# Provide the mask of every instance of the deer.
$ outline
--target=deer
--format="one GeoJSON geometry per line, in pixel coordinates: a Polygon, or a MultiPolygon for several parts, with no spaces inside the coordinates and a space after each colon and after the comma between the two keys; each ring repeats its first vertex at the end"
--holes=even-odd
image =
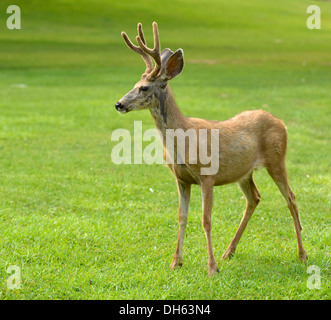
{"type": "MultiPolygon", "coordinates": [[[[211,231],[212,225],[213,187],[233,183],[238,184],[246,200],[246,206],[239,226],[232,240],[222,256],[223,260],[231,258],[234,254],[239,241],[261,198],[260,194],[253,179],[253,173],[256,169],[261,167],[265,168],[277,186],[280,192],[285,199],[294,223],[298,247],[299,261],[304,262],[308,258],[303,246],[301,234],[302,227],[294,194],[290,188],[285,163],[287,144],[287,129],[283,122],[268,112],[261,110],[253,110],[245,111],[228,120],[220,121],[208,120],[184,116],[178,108],[174,95],[168,82],[176,77],[182,72],[184,65],[184,57],[183,50],[179,49],[174,52],[168,48],[161,51],[157,22],[152,23],[153,28],[154,48],[149,48],[146,43],[141,22],[137,27],[138,34],[136,38],[138,45],[133,44],[125,32],[121,34],[128,48],[140,55],[146,64],[146,68],[139,81],[134,85],[133,89],[123,96],[115,105],[116,110],[123,115],[131,111],[148,109],[154,121],[156,127],[163,136],[164,159],[169,151],[166,147],[165,141],[167,130],[172,129],[180,129],[184,130],[193,129],[198,133],[200,129],[212,130],[218,128],[219,136],[219,149],[218,153],[219,165],[216,173],[208,174],[201,174],[202,164],[199,160],[192,164],[187,161],[187,151],[185,150],[185,159],[180,163],[174,162],[167,165],[175,176],[177,185],[179,199],[178,218],[178,235],[176,248],[170,268],[182,267],[184,234],[188,219],[188,214],[191,191],[191,185],[200,185],[202,197],[202,226],[206,236],[208,255],[208,276],[214,276],[219,270],[213,252],[211,231]]],[[[209,147],[211,142],[210,136],[207,143],[209,147]]],[[[178,144],[174,143],[174,149],[178,148],[178,144]]]]}

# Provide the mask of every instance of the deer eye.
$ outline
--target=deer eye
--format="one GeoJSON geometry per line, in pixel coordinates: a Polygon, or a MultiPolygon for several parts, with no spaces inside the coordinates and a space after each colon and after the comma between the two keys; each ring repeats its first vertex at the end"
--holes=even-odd
{"type": "Polygon", "coordinates": [[[139,88],[141,89],[139,90],[144,91],[146,91],[150,88],[147,86],[143,86],[139,88]]]}

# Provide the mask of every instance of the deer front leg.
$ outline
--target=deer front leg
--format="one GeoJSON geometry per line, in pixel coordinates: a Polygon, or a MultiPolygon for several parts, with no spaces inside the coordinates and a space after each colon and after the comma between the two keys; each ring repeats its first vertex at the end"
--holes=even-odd
{"type": "Polygon", "coordinates": [[[191,185],[189,184],[183,183],[177,180],[177,185],[179,197],[179,212],[178,210],[179,227],[178,236],[176,250],[170,268],[174,268],[182,265],[182,252],[184,239],[185,229],[187,224],[189,204],[191,191],[191,185]]]}
{"type": "Polygon", "coordinates": [[[213,183],[212,179],[206,179],[201,185],[202,198],[203,206],[203,213],[202,224],[206,235],[208,252],[208,261],[209,273],[208,271],[209,276],[215,275],[219,271],[214,257],[212,246],[211,232],[212,226],[211,219],[213,199],[213,183]]]}

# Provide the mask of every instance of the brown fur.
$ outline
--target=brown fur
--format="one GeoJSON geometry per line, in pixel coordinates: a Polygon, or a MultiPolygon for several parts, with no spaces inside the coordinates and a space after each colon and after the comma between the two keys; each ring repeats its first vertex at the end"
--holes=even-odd
{"type": "MultiPolygon", "coordinates": [[[[171,268],[182,265],[182,251],[185,228],[187,222],[191,185],[198,184],[201,188],[203,203],[203,213],[202,224],[206,234],[208,253],[209,276],[215,274],[218,270],[212,249],[211,230],[211,217],[213,198],[213,187],[230,183],[237,182],[246,198],[246,209],[236,234],[221,258],[225,259],[233,255],[242,234],[248,222],[261,198],[253,180],[253,171],[259,167],[265,167],[273,179],[286,200],[294,222],[298,245],[299,259],[305,261],[307,256],[302,244],[301,233],[301,225],[294,195],[289,186],[285,165],[285,159],[287,144],[287,135],[286,128],[282,121],[276,118],[269,113],[261,110],[245,111],[226,121],[215,121],[186,117],[179,111],[172,92],[167,82],[181,72],[183,62],[182,51],[178,50],[171,55],[172,51],[168,49],[165,55],[169,60],[161,62],[161,53],[148,49],[138,40],[141,51],[152,56],[157,65],[151,72],[150,61],[146,63],[152,77],[145,73],[142,78],[129,93],[118,102],[120,106],[119,111],[125,113],[132,110],[149,109],[156,126],[162,132],[164,144],[166,142],[166,129],[194,129],[199,137],[199,129],[219,129],[219,168],[217,173],[213,175],[201,175],[202,165],[199,158],[196,164],[189,164],[188,159],[189,144],[185,140],[185,164],[178,164],[176,160],[168,166],[176,177],[179,196],[179,229],[177,245],[171,268]],[[148,91],[143,93],[140,88],[148,86],[148,91]],[[155,75],[156,68],[159,73],[155,75]]],[[[158,41],[157,26],[154,22],[153,27],[155,41],[158,41]]],[[[125,34],[125,40],[129,47],[139,53],[137,49],[133,49],[132,44],[125,34]]],[[[142,27],[138,23],[138,33],[142,37],[142,27]]],[[[207,141],[209,151],[211,142],[210,137],[207,141]]],[[[155,43],[154,47],[159,49],[159,44],[155,43]]],[[[178,147],[175,142],[175,155],[178,147]]],[[[142,57],[146,60],[146,56],[142,57]]]]}

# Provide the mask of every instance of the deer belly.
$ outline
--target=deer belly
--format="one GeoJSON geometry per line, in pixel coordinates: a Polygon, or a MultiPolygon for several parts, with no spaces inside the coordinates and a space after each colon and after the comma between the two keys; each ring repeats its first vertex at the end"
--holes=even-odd
{"type": "Polygon", "coordinates": [[[168,166],[171,170],[178,180],[191,184],[198,184],[199,182],[199,180],[197,176],[193,174],[191,170],[184,164],[168,164],[168,166]]]}
{"type": "Polygon", "coordinates": [[[239,149],[236,150],[237,152],[232,151],[231,155],[227,154],[226,155],[222,154],[220,156],[219,170],[215,177],[215,185],[219,185],[231,183],[238,181],[262,165],[259,158],[259,154],[254,147],[249,150],[245,149],[241,150],[245,152],[243,152],[239,149]]]}

